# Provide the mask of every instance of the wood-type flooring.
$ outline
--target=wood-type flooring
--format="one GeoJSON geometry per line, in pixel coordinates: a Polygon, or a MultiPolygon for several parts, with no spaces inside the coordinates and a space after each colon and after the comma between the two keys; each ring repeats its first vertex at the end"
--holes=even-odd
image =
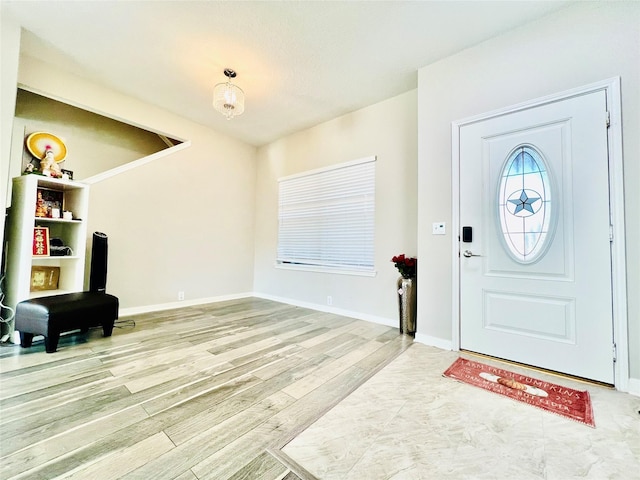
{"type": "Polygon", "coordinates": [[[249,298],[121,318],[111,338],[103,338],[99,329],[62,336],[57,353],[46,355],[42,341],[27,350],[15,345],[0,348],[0,479],[181,479],[233,479],[294,480],[315,478],[280,451],[285,445],[410,346],[411,338],[399,334],[398,329],[256,298],[249,298]]]}

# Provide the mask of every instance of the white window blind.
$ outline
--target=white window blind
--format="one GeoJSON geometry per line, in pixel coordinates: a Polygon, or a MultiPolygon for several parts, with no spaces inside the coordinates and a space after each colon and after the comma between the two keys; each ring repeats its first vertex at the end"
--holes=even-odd
{"type": "Polygon", "coordinates": [[[374,272],[375,157],[364,159],[332,167],[283,178],[279,180],[279,227],[277,261],[282,265],[314,266],[329,270],[343,270],[361,272],[374,272]]]}

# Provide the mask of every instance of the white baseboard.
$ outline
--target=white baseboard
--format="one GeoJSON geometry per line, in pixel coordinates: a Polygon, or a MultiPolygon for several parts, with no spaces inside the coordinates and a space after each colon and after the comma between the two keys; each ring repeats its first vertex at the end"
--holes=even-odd
{"type": "Polygon", "coordinates": [[[453,349],[452,341],[439,338],[426,335],[416,332],[414,340],[419,343],[445,350],[452,351],[453,349]]]}
{"type": "Polygon", "coordinates": [[[149,305],[137,307],[124,308],[119,310],[119,317],[124,317],[134,315],[166,310],[181,308],[192,306],[238,299],[242,298],[246,298],[254,296],[251,292],[202,298],[191,300],[180,301],[161,304],[149,305]]]}
{"type": "Polygon", "coordinates": [[[638,378],[632,378],[630,377],[628,381],[628,393],[636,396],[640,396],[640,379],[638,378]]]}
{"type": "Polygon", "coordinates": [[[357,312],[324,305],[301,301],[293,299],[254,292],[253,296],[264,299],[310,309],[339,315],[366,321],[391,327],[398,327],[398,321],[395,319],[390,319],[385,317],[381,317],[360,312],[357,312]]]}
{"type": "Polygon", "coordinates": [[[371,322],[391,327],[397,327],[397,321],[393,319],[342,309],[331,306],[327,306],[308,302],[304,302],[293,299],[252,292],[248,292],[237,294],[202,298],[198,299],[165,303],[138,307],[133,307],[120,309],[119,316],[122,317],[160,311],[231,300],[252,297],[260,298],[328,313],[332,313],[343,316],[371,322]]]}

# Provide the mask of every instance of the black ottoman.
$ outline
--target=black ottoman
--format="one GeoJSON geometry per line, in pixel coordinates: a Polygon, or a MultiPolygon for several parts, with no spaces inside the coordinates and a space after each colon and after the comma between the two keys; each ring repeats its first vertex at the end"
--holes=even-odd
{"type": "Polygon", "coordinates": [[[20,333],[22,347],[31,347],[34,335],[44,335],[46,353],[52,353],[56,351],[60,335],[63,332],[79,329],[85,333],[91,327],[102,326],[104,336],[111,336],[115,321],[118,317],[119,301],[117,297],[101,292],[78,292],[74,293],[43,297],[22,301],[16,306],[15,319],[15,327],[20,333]]]}

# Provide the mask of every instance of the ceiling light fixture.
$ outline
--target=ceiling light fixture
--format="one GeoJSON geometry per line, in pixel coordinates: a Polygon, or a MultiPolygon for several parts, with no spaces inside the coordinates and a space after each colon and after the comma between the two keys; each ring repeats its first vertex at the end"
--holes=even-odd
{"type": "Polygon", "coordinates": [[[228,78],[226,82],[215,85],[213,97],[213,104],[214,108],[227,117],[228,120],[244,112],[244,91],[237,86],[231,83],[231,79],[236,77],[237,73],[233,70],[228,68],[223,71],[228,78]]]}

